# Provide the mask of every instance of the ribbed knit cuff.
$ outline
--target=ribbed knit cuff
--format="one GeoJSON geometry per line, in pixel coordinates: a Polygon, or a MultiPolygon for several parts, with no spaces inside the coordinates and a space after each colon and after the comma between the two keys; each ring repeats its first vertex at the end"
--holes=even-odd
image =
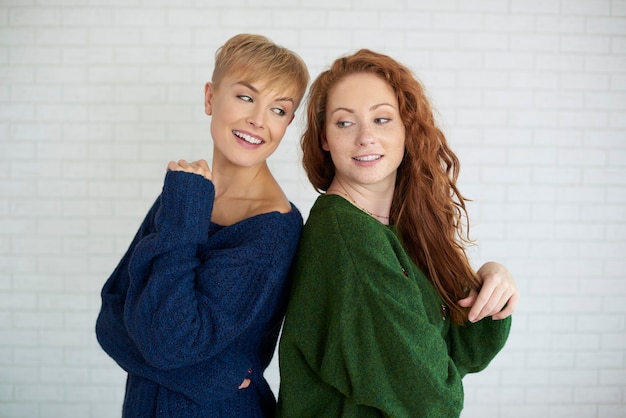
{"type": "Polygon", "coordinates": [[[160,233],[185,242],[194,243],[204,243],[207,239],[207,234],[211,217],[215,192],[213,183],[200,175],[196,174],[178,171],[170,171],[166,173],[161,199],[161,206],[156,215],[155,223],[157,229],[160,233]]]}

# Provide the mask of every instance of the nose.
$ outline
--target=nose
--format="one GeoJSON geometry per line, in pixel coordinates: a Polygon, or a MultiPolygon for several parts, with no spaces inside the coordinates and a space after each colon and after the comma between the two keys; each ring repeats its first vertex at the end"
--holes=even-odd
{"type": "Polygon", "coordinates": [[[263,129],[264,127],[264,121],[263,119],[264,113],[262,109],[258,108],[259,109],[254,109],[248,116],[246,119],[247,123],[258,129],[263,129]]]}
{"type": "Polygon", "coordinates": [[[357,137],[356,140],[358,145],[360,146],[364,146],[370,144],[374,142],[374,137],[369,126],[367,125],[361,125],[358,131],[357,137]]]}

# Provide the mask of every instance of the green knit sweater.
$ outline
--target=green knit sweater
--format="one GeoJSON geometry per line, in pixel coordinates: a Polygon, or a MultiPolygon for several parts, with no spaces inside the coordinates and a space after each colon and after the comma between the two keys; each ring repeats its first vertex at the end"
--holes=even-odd
{"type": "Polygon", "coordinates": [[[451,324],[444,305],[436,290],[408,256],[393,228],[380,223],[338,195],[322,195],[317,199],[304,228],[293,268],[293,287],[279,347],[280,381],[278,417],[391,417],[450,418],[459,416],[463,406],[463,389],[461,379],[466,373],[477,372],[485,368],[503,346],[508,336],[511,320],[494,321],[490,318],[463,326],[451,324]]]}

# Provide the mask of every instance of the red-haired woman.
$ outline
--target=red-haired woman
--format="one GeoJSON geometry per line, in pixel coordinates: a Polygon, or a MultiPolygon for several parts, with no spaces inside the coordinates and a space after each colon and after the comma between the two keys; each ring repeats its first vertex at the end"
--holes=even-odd
{"type": "Polygon", "coordinates": [[[354,54],[337,60],[311,86],[308,108],[308,126],[302,138],[303,164],[313,186],[321,193],[314,205],[303,230],[293,269],[293,287],[280,344],[281,384],[279,398],[279,415],[287,417],[458,417],[463,407],[462,377],[467,373],[481,371],[505,345],[519,292],[506,267],[490,262],[474,272],[464,250],[470,240],[466,226],[465,199],[456,186],[460,164],[434,120],[432,109],[419,82],[406,67],[387,56],[363,49],[354,54]]]}

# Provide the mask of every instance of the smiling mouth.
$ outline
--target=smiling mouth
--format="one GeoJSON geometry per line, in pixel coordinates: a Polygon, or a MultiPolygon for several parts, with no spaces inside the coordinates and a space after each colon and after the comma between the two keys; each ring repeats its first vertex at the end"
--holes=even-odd
{"type": "Polygon", "coordinates": [[[239,138],[251,144],[256,145],[263,144],[261,143],[265,142],[260,139],[256,138],[244,133],[237,131],[232,131],[233,134],[239,138]]]}
{"type": "Polygon", "coordinates": [[[354,157],[353,159],[360,162],[369,162],[381,159],[382,157],[382,155],[376,154],[372,155],[369,155],[357,157],[354,157]]]}

